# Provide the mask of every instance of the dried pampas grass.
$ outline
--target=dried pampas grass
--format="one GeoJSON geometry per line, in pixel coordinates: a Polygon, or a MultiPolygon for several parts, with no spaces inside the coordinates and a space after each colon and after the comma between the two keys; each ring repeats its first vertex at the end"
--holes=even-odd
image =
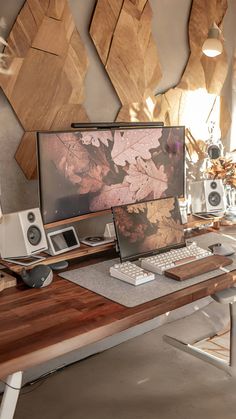
{"type": "MultiPolygon", "coordinates": [[[[0,52],[0,74],[8,74],[6,75],[12,74],[12,71],[10,67],[8,67],[7,62],[7,58],[9,58],[9,55],[3,52],[0,52]]],[[[8,44],[2,36],[0,36],[0,47],[3,46],[3,50],[5,47],[9,47],[8,44]]],[[[4,17],[0,18],[0,28],[4,29],[6,27],[6,23],[4,17]]]]}

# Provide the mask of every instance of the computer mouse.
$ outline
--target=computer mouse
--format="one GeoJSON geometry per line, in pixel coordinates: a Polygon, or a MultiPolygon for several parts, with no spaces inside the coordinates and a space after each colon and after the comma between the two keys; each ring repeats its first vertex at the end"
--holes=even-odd
{"type": "Polygon", "coordinates": [[[234,248],[229,245],[226,243],[215,243],[217,244],[210,245],[209,248],[212,252],[214,254],[224,256],[229,256],[234,254],[235,252],[234,248]]]}

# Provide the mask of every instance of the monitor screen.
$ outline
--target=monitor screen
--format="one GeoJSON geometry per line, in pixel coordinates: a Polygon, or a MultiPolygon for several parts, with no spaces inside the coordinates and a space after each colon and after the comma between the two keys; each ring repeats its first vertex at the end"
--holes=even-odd
{"type": "Polygon", "coordinates": [[[131,129],[123,127],[96,129],[88,128],[70,132],[39,132],[37,138],[40,199],[40,204],[43,220],[45,224],[81,215],[108,209],[115,206],[171,196],[184,196],[184,145],[185,131],[184,127],[162,127],[158,126],[144,127],[138,126],[131,129]]]}
{"type": "Polygon", "coordinates": [[[181,217],[177,198],[171,197],[142,203],[119,206],[112,209],[117,238],[120,252],[120,257],[122,261],[137,259],[138,257],[150,254],[154,254],[163,251],[176,247],[183,246],[185,243],[183,227],[181,223],[181,217]]]}

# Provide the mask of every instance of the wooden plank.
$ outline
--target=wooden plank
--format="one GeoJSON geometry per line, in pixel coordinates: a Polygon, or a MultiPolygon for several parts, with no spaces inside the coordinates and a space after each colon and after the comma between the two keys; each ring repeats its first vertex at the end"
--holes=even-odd
{"type": "Polygon", "coordinates": [[[15,277],[7,273],[2,270],[0,270],[0,292],[8,288],[15,287],[17,282],[15,277]]]}
{"type": "MultiPolygon", "coordinates": [[[[51,256],[46,253],[39,254],[45,257],[45,259],[28,267],[27,269],[31,269],[35,266],[40,264],[47,265],[58,262],[66,260],[71,260],[86,257],[90,255],[98,254],[106,251],[115,250],[115,243],[113,242],[97,246],[89,246],[81,244],[79,248],[62,254],[51,256]]],[[[6,266],[8,268],[13,272],[17,273],[21,272],[23,268],[22,265],[18,265],[11,262],[9,262],[0,259],[2,265],[6,266]]],[[[113,254],[114,258],[116,256],[114,252],[113,254]]]]}
{"type": "Polygon", "coordinates": [[[65,2],[64,8],[62,16],[62,20],[64,24],[66,35],[67,40],[69,43],[72,34],[75,28],[75,24],[69,7],[68,2],[65,2]]]}
{"type": "Polygon", "coordinates": [[[25,57],[30,47],[33,40],[37,33],[39,26],[43,19],[43,11],[38,1],[34,0],[27,1],[24,5],[21,10],[7,40],[10,47],[10,49],[6,48],[6,53],[14,53],[15,56],[20,57],[25,57]]]}
{"type": "Polygon", "coordinates": [[[48,1],[50,0],[27,0],[24,5],[28,5],[32,14],[34,20],[35,20],[37,27],[39,27],[45,14],[48,7],[48,1]]]}
{"type": "Polygon", "coordinates": [[[9,45],[5,52],[10,55],[10,62],[13,73],[7,76],[0,75],[0,84],[22,126],[26,132],[16,153],[16,159],[28,179],[34,178],[36,174],[36,161],[33,131],[68,129],[73,121],[88,121],[88,117],[82,105],[84,98],[84,81],[88,66],[88,62],[85,48],[77,31],[69,8],[67,0],[26,0],[26,1],[17,18],[8,39],[9,45]]]}
{"type": "Polygon", "coordinates": [[[71,128],[71,123],[77,121],[89,122],[89,119],[87,115],[83,106],[82,105],[74,104],[66,104],[59,109],[54,119],[50,129],[54,130],[70,130],[71,128]]]}
{"type": "MultiPolygon", "coordinates": [[[[90,33],[100,57],[116,91],[123,105],[131,107],[134,102],[140,108],[149,96],[153,94],[153,90],[157,85],[161,77],[161,71],[155,42],[151,32],[151,27],[152,11],[149,2],[146,0],[134,1],[124,0],[120,8],[116,10],[116,15],[113,11],[113,1],[103,1],[101,0],[97,2],[90,29],[90,33]],[[99,30],[105,19],[109,22],[104,31],[99,30]]],[[[148,115],[146,120],[152,120],[152,115],[148,115]]],[[[131,120],[129,116],[126,120],[131,120]]]]}
{"type": "Polygon", "coordinates": [[[233,260],[227,257],[219,255],[213,255],[208,257],[188,263],[187,265],[176,266],[165,271],[165,276],[169,277],[176,280],[181,281],[186,280],[205,273],[210,272],[217,269],[222,267],[227,266],[233,263],[233,260]]]}
{"type": "Polygon", "coordinates": [[[49,129],[58,110],[63,102],[63,97],[57,105],[52,106],[52,99],[55,95],[61,75],[61,71],[63,67],[63,60],[58,56],[46,53],[42,51],[31,48],[30,49],[22,65],[11,96],[8,98],[23,127],[27,131],[47,130],[49,129]]]}
{"type": "Polygon", "coordinates": [[[51,17],[52,18],[60,20],[62,16],[63,11],[65,6],[65,2],[61,0],[50,0],[49,2],[49,6],[47,12],[47,16],[51,17]]]}
{"type": "Polygon", "coordinates": [[[32,47],[55,55],[62,56],[66,54],[68,47],[68,43],[66,38],[65,27],[63,22],[54,19],[49,17],[45,16],[42,22],[32,43],[32,47]]]}
{"type": "Polygon", "coordinates": [[[32,131],[34,132],[25,132],[23,136],[15,154],[15,159],[22,169],[27,179],[36,179],[37,177],[37,172],[36,149],[36,132],[32,131]]]}
{"type": "Polygon", "coordinates": [[[45,224],[44,227],[46,230],[52,228],[53,228],[64,225],[69,224],[86,219],[88,219],[96,217],[103,216],[107,214],[111,214],[111,210],[108,209],[108,210],[97,211],[96,213],[87,213],[89,214],[80,215],[77,217],[69,218],[65,220],[58,221],[51,223],[45,224]]]}
{"type": "Polygon", "coordinates": [[[0,85],[2,88],[4,92],[7,97],[11,97],[12,96],[15,84],[18,77],[19,72],[23,63],[23,58],[14,57],[11,62],[10,64],[10,68],[12,72],[11,76],[2,74],[0,76],[0,85]]]}
{"type": "Polygon", "coordinates": [[[121,9],[123,0],[113,0],[109,1],[105,0],[98,0],[96,6],[90,28],[90,34],[93,41],[97,50],[101,60],[104,65],[106,64],[109,53],[111,43],[113,35],[121,9]],[[104,17],[106,19],[106,23],[104,26],[104,17]],[[101,31],[101,27],[103,28],[101,31]]]}

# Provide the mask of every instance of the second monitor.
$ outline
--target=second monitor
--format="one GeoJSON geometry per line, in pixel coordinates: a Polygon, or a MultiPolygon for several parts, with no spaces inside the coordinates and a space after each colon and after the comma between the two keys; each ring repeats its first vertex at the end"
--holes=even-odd
{"type": "Polygon", "coordinates": [[[39,173],[40,203],[43,220],[46,224],[73,217],[108,209],[114,206],[172,196],[184,196],[184,145],[185,131],[184,127],[143,127],[137,126],[137,128],[115,128],[97,129],[87,128],[71,132],[44,132],[38,133],[38,157],[39,173]]]}

